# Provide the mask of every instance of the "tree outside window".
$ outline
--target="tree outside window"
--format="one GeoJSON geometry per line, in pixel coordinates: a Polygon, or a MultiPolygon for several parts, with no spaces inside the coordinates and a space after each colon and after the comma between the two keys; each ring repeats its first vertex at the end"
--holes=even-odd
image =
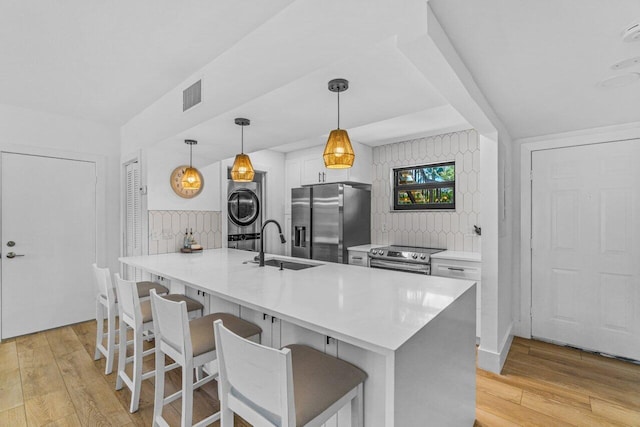
{"type": "Polygon", "coordinates": [[[444,163],[432,164],[393,169],[394,197],[393,210],[439,210],[444,209],[455,210],[455,162],[448,162],[444,163]]]}

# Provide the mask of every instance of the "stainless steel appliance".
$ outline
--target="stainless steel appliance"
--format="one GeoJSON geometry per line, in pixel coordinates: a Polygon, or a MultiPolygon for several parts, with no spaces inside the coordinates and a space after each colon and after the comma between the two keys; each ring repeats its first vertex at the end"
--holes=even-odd
{"type": "Polygon", "coordinates": [[[374,248],[369,251],[370,267],[404,271],[430,275],[431,271],[430,258],[432,254],[443,251],[446,249],[434,248],[429,248],[391,245],[386,247],[374,248]]]}
{"type": "Polygon", "coordinates": [[[370,226],[371,194],[369,189],[353,187],[345,184],[326,184],[292,189],[291,255],[295,257],[342,263],[348,263],[348,247],[370,243],[370,226]]]}
{"type": "Polygon", "coordinates": [[[263,174],[257,171],[253,182],[235,182],[229,179],[228,186],[227,211],[228,221],[228,248],[241,249],[253,251],[258,251],[260,240],[260,233],[262,225],[262,186],[263,174]]]}

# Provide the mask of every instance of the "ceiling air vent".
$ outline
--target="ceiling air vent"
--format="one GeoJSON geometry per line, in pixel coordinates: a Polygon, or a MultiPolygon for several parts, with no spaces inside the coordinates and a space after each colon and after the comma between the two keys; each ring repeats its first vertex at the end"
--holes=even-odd
{"type": "Polygon", "coordinates": [[[201,92],[201,80],[199,80],[193,84],[189,87],[183,91],[183,112],[188,110],[198,104],[202,101],[201,92]]]}

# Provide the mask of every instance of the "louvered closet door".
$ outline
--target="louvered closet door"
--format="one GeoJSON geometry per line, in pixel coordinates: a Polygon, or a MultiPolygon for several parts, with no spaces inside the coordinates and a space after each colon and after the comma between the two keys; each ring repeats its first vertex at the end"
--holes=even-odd
{"type": "MultiPolygon", "coordinates": [[[[140,169],[138,161],[126,164],[125,168],[126,186],[125,216],[126,220],[125,235],[125,256],[133,256],[142,255],[142,231],[140,189],[141,185],[140,180],[140,169]]],[[[142,271],[127,265],[125,274],[129,280],[142,280],[142,271]]]]}
{"type": "Polygon", "coordinates": [[[533,152],[532,158],[533,181],[532,188],[532,336],[574,345],[579,347],[640,360],[640,167],[640,139],[533,152]]]}

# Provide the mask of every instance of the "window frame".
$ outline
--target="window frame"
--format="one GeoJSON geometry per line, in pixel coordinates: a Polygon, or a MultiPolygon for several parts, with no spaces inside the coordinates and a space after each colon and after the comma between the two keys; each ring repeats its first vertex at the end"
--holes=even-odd
{"type": "Polygon", "coordinates": [[[391,195],[391,209],[396,212],[411,211],[444,211],[455,211],[456,207],[456,184],[457,176],[455,159],[450,161],[422,164],[410,166],[404,166],[395,168],[391,168],[390,175],[392,188],[391,195]],[[454,170],[454,180],[440,183],[400,184],[397,176],[403,171],[428,168],[434,168],[440,166],[453,166],[454,170]],[[453,198],[451,203],[424,203],[416,204],[411,195],[411,190],[430,190],[439,188],[453,188],[452,192],[453,198]],[[408,197],[412,200],[412,204],[399,204],[399,192],[407,192],[408,197]]]}

